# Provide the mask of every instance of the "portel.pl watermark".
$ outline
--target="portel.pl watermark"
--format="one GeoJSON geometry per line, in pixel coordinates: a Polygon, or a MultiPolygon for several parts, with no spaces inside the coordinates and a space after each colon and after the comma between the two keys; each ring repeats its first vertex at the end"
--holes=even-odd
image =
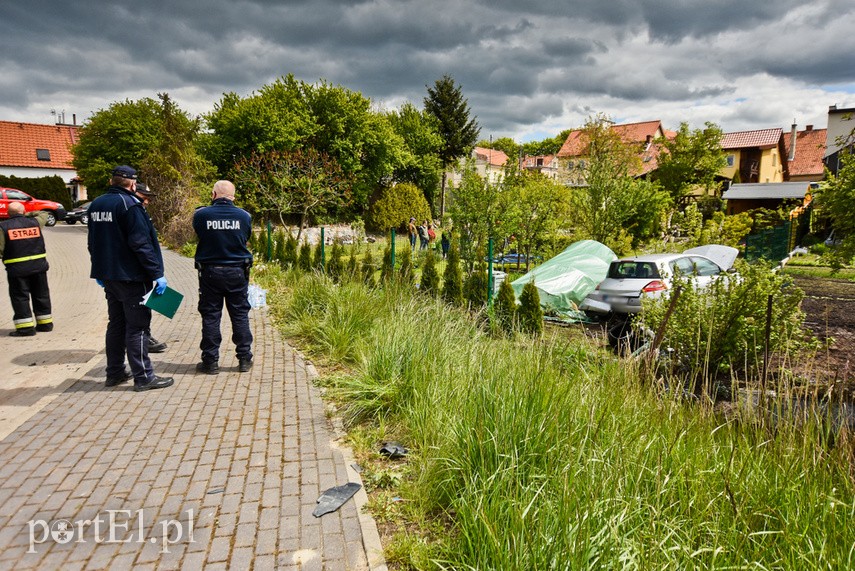
{"type": "Polygon", "coordinates": [[[49,521],[40,519],[28,521],[29,537],[29,549],[26,553],[36,553],[36,545],[51,541],[59,544],[92,542],[97,543],[161,543],[161,553],[169,553],[169,546],[181,542],[193,543],[194,519],[194,510],[189,508],[186,512],[187,519],[183,522],[175,519],[168,519],[155,523],[151,529],[151,536],[145,536],[145,516],[143,508],[138,510],[106,510],[92,519],[71,520],[61,519],[49,521]]]}

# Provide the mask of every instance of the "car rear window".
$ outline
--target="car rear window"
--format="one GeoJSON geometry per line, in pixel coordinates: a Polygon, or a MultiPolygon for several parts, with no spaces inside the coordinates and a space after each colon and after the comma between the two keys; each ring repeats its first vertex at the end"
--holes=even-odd
{"type": "Polygon", "coordinates": [[[624,261],[620,261],[611,262],[608,273],[608,277],[614,279],[641,278],[660,278],[659,273],[654,263],[650,262],[624,261]]]}

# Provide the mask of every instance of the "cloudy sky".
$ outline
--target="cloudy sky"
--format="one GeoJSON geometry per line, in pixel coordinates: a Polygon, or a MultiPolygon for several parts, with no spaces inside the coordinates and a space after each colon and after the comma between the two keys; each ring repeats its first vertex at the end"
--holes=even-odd
{"type": "Polygon", "coordinates": [[[394,109],[407,100],[421,107],[427,86],[446,73],[460,85],[481,127],[481,138],[510,136],[519,141],[537,140],[580,125],[593,113],[605,113],[619,123],[660,119],[672,130],[685,120],[694,128],[712,120],[728,131],[807,124],[825,128],[828,105],[855,108],[855,2],[848,0],[516,0],[221,0],[46,1],[2,0],[0,7],[0,120],[53,123],[52,109],[80,122],[114,101],[154,96],[167,91],[183,109],[193,114],[209,112],[225,91],[246,95],[288,72],[309,83],[324,79],[370,97],[378,108],[394,109]]]}

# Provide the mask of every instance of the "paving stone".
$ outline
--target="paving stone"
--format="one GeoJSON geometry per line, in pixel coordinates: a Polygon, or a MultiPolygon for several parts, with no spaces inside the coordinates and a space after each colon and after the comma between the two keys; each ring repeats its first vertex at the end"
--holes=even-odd
{"type": "MultiPolygon", "coordinates": [[[[265,311],[252,311],[249,318],[255,340],[256,365],[250,373],[238,374],[228,318],[222,321],[221,372],[216,377],[195,374],[201,331],[196,309],[198,285],[192,260],[164,250],[168,280],[187,297],[174,320],[153,317],[153,335],[170,343],[166,353],[151,355],[156,373],[175,377],[176,385],[162,391],[135,393],[128,384],[106,389],[102,346],[107,313],[102,291],[87,275],[85,228],[76,225],[51,228],[47,233],[54,319],[64,335],[39,335],[24,343],[0,334],[0,369],[11,384],[0,398],[0,568],[204,569],[367,569],[360,524],[352,504],[322,522],[310,515],[322,486],[339,484],[345,468],[341,456],[330,447],[331,435],[323,404],[302,357],[285,342],[265,311]],[[126,543],[95,543],[93,528],[85,529],[87,542],[58,545],[49,539],[33,554],[28,554],[27,521],[107,517],[108,510],[129,511],[132,518],[117,533],[126,543]],[[182,539],[163,553],[163,523],[171,519],[182,525],[182,539]],[[189,536],[188,508],[194,511],[192,542],[189,536]],[[2,415],[15,407],[14,423],[2,415]],[[37,366],[20,365],[32,355],[37,366]],[[142,530],[136,518],[137,509],[143,514],[142,530]],[[17,394],[28,395],[23,407],[17,394]]],[[[11,328],[11,307],[0,303],[0,328],[11,328]]]]}

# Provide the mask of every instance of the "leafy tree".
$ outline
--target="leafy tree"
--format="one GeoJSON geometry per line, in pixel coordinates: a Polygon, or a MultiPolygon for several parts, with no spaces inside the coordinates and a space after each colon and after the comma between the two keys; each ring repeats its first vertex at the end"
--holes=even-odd
{"type": "Polygon", "coordinates": [[[281,223],[285,225],[285,214],[298,214],[300,219],[297,237],[298,241],[302,231],[307,225],[310,216],[324,213],[346,205],[350,202],[352,181],[342,170],[339,164],[327,154],[309,149],[283,152],[277,151],[254,154],[238,162],[235,168],[235,180],[250,201],[260,210],[278,215],[281,223]]]}
{"type": "Polygon", "coordinates": [[[817,200],[818,208],[830,221],[835,233],[842,240],[839,245],[828,252],[828,257],[836,269],[850,262],[855,254],[855,205],[855,154],[851,150],[843,149],[840,153],[840,167],[836,175],[830,174],[818,193],[817,200]]]}
{"type": "Polygon", "coordinates": [[[619,253],[625,250],[627,240],[621,237],[632,238],[632,243],[636,244],[649,237],[661,226],[669,203],[668,195],[651,182],[634,179],[633,173],[640,171],[640,160],[637,146],[625,144],[603,116],[599,116],[589,120],[584,129],[583,136],[586,142],[585,159],[577,162],[574,178],[584,181],[584,185],[573,188],[571,195],[572,212],[577,232],[582,238],[590,238],[604,243],[619,253]]]}
{"type": "Polygon", "coordinates": [[[301,246],[298,261],[298,265],[301,270],[308,272],[312,269],[312,253],[310,244],[307,242],[303,242],[301,246]]]}
{"type": "MultiPolygon", "coordinates": [[[[402,162],[395,169],[393,177],[397,183],[411,183],[423,191],[432,212],[437,212],[436,198],[440,185],[442,166],[439,156],[442,140],[435,117],[407,102],[402,105],[400,110],[389,112],[388,119],[392,128],[402,139],[409,153],[404,155],[402,162]]],[[[430,218],[429,214],[423,218],[430,218]]]]}
{"type": "Polygon", "coordinates": [[[149,98],[112,104],[109,108],[95,113],[81,130],[78,143],[72,147],[72,163],[93,197],[105,191],[113,168],[119,164],[129,164],[137,168],[140,178],[157,192],[157,200],[152,200],[148,211],[162,238],[170,245],[180,246],[193,238],[191,219],[195,208],[207,192],[206,185],[213,178],[214,168],[198,154],[196,144],[200,129],[200,122],[181,110],[166,93],[160,93],[157,101],[149,98]]]}
{"type": "Polygon", "coordinates": [[[379,185],[388,183],[393,173],[404,161],[408,154],[402,138],[393,130],[385,114],[372,111],[370,100],[358,93],[323,81],[313,84],[298,81],[290,74],[262,87],[258,92],[242,98],[233,93],[226,94],[206,118],[210,133],[205,141],[205,148],[221,173],[230,173],[234,163],[255,154],[314,149],[339,165],[344,176],[353,180],[352,199],[349,209],[344,210],[345,204],[336,204],[336,213],[359,214],[367,206],[368,198],[379,185]]]}
{"type": "Polygon", "coordinates": [[[524,171],[510,174],[504,178],[502,183],[503,191],[500,196],[502,223],[502,230],[507,235],[515,235],[519,251],[526,255],[526,270],[528,272],[531,256],[545,244],[550,235],[560,228],[566,227],[570,209],[570,190],[537,172],[524,171]]]}
{"type": "Polygon", "coordinates": [[[554,137],[545,139],[541,141],[533,141],[522,144],[522,152],[526,155],[536,156],[553,155],[558,153],[572,130],[566,129],[554,137]]]}
{"type": "Polygon", "coordinates": [[[659,155],[658,166],[654,174],[655,178],[670,196],[674,204],[678,204],[697,189],[701,189],[705,195],[713,194],[718,185],[716,178],[721,169],[726,165],[726,154],[721,147],[723,132],[715,123],[707,122],[704,129],[689,130],[688,123],[683,122],[675,137],[661,143],[665,151],[659,155]]]}
{"type": "Polygon", "coordinates": [[[410,248],[406,246],[401,253],[401,261],[399,270],[399,274],[401,283],[412,284],[414,280],[414,272],[412,258],[412,252],[410,248]]]}
{"type": "Polygon", "coordinates": [[[463,304],[462,276],[458,243],[459,240],[456,236],[452,238],[447,259],[447,263],[444,274],[442,297],[448,303],[455,306],[459,306],[463,304]]]}
{"type": "Polygon", "coordinates": [[[375,230],[385,232],[392,228],[399,229],[405,227],[410,218],[414,216],[418,221],[432,218],[430,208],[423,194],[417,187],[410,183],[402,183],[391,187],[384,188],[378,199],[369,208],[366,218],[367,225],[375,230]]]}
{"type": "Polygon", "coordinates": [[[436,118],[442,140],[439,156],[443,167],[441,180],[440,201],[440,216],[445,215],[445,195],[447,171],[452,164],[460,157],[465,155],[474,144],[480,130],[474,117],[470,118],[470,113],[468,102],[462,95],[460,87],[456,86],[452,76],[445,75],[434,83],[433,88],[427,87],[428,96],[424,98],[425,110],[436,118]]]}
{"type": "Polygon", "coordinates": [[[543,314],[540,305],[539,295],[533,280],[524,285],[520,298],[520,305],[517,311],[517,315],[520,328],[522,331],[536,335],[542,334],[543,324],[543,314]]]}
{"type": "Polygon", "coordinates": [[[420,291],[432,297],[436,297],[440,289],[440,277],[436,267],[435,257],[433,251],[429,249],[426,254],[421,274],[419,287],[420,291]]]}
{"type": "Polygon", "coordinates": [[[504,331],[509,332],[513,331],[517,311],[515,294],[509,280],[505,279],[500,285],[498,293],[493,306],[495,316],[498,321],[500,326],[504,331]]]}
{"type": "Polygon", "coordinates": [[[504,219],[503,204],[500,199],[503,188],[501,184],[492,184],[477,173],[472,160],[467,160],[463,170],[459,187],[455,188],[449,206],[449,211],[462,245],[458,247],[462,256],[465,260],[473,260],[475,251],[480,248],[486,250],[487,242],[490,237],[501,233],[501,229],[497,227],[497,222],[504,219]]]}

